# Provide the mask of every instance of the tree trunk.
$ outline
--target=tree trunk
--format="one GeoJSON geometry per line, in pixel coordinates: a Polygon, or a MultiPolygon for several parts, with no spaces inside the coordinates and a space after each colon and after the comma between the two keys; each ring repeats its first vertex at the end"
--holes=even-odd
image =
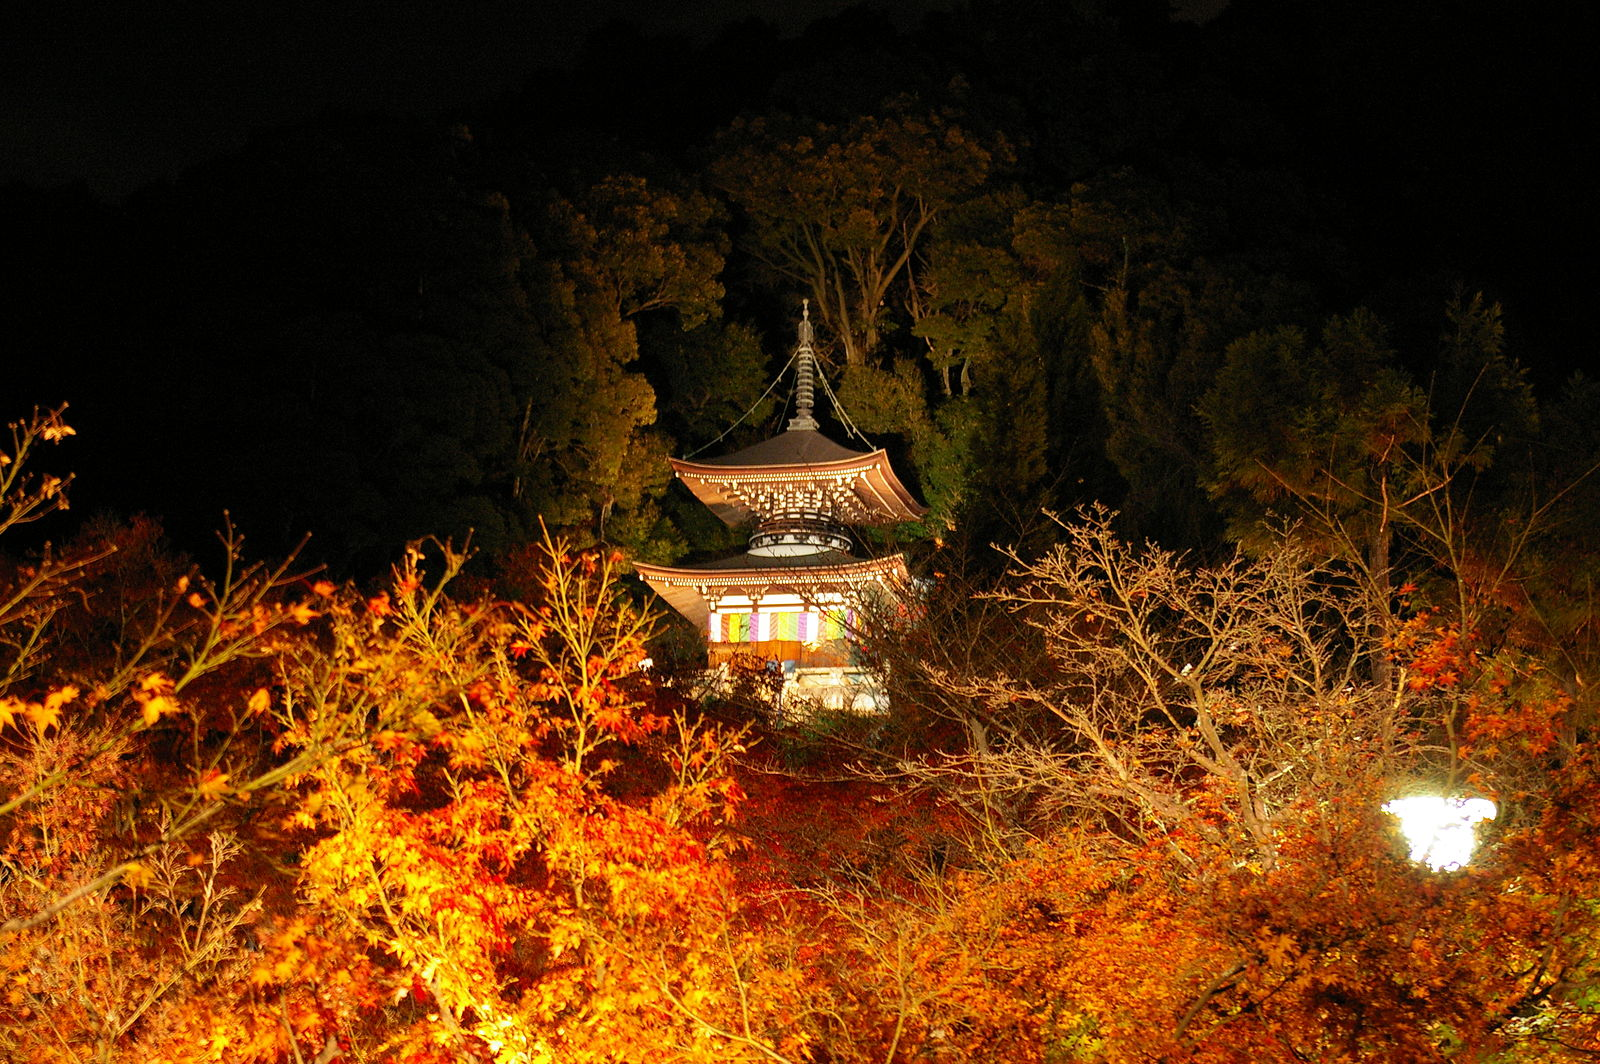
{"type": "Polygon", "coordinates": [[[1392,583],[1390,554],[1392,535],[1386,511],[1381,511],[1370,537],[1367,551],[1373,614],[1369,622],[1373,680],[1387,692],[1393,687],[1393,669],[1390,654],[1392,583]]]}

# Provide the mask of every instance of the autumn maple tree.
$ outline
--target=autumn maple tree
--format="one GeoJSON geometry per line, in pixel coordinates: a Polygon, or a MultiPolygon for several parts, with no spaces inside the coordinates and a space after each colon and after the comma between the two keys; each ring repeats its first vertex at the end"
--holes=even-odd
{"type": "MultiPolygon", "coordinates": [[[[227,531],[215,574],[170,554],[149,522],[90,523],[78,537],[0,569],[0,1054],[17,1061],[765,1061],[775,1064],[975,1059],[1073,1062],[1320,1060],[1570,1061],[1597,1047],[1597,773],[1584,694],[1529,641],[1489,638],[1499,599],[1471,611],[1406,584],[1393,601],[1301,542],[1203,563],[1119,538],[1106,511],[1061,522],[1058,547],[1023,557],[987,593],[940,605],[938,582],[910,589],[861,634],[897,700],[889,718],[814,718],[787,729],[645,667],[656,618],[635,605],[620,554],[574,550],[554,536],[521,555],[514,599],[462,580],[468,552],[438,540],[410,547],[383,585],[364,588],[246,559],[241,535],[227,531]],[[1411,862],[1383,802],[1430,785],[1495,798],[1501,811],[1468,869],[1437,872],[1411,862]]],[[[32,473],[38,450],[72,435],[59,410],[19,422],[0,466],[4,528],[49,516],[64,504],[65,479],[32,473]]]]}
{"type": "MultiPolygon", "coordinates": [[[[965,722],[954,743],[932,754],[879,751],[869,773],[882,782],[945,795],[970,818],[968,869],[947,879],[961,912],[939,952],[969,959],[975,977],[946,988],[944,999],[1011,1009],[1016,1057],[1087,1061],[1320,1059],[1580,1060],[1595,1047],[1594,845],[1587,835],[1594,770],[1583,711],[1558,678],[1527,653],[1491,648],[1444,610],[1419,606],[1408,586],[1387,647],[1372,648],[1370,610],[1389,610],[1337,558],[1323,563],[1294,544],[1201,566],[1164,550],[1122,542],[1103,511],[1062,523],[1062,544],[1035,559],[1017,559],[1012,579],[988,599],[1039,635],[1037,644],[1013,637],[1010,660],[952,669],[949,655],[891,654],[900,688],[937,694],[942,717],[965,722]],[[1492,795],[1502,807],[1487,845],[1464,871],[1434,872],[1409,861],[1384,802],[1428,789],[1492,795]],[[1393,668],[1374,671],[1365,657],[1383,652],[1393,668]]],[[[933,606],[910,611],[911,626],[942,613],[933,606]]]]}
{"type": "MultiPolygon", "coordinates": [[[[798,993],[742,916],[728,857],[740,789],[730,776],[741,730],[713,723],[657,685],[641,665],[654,620],[634,607],[618,580],[622,559],[547,542],[523,602],[446,594],[467,556],[443,543],[408,551],[387,589],[373,593],[242,561],[239,536],[227,536],[222,576],[159,572],[132,588],[117,561],[140,554],[133,530],[9,571],[8,675],[1,703],[4,838],[0,951],[6,979],[5,1055],[20,1060],[654,1060],[805,1059],[812,1032],[777,1018],[798,993]]],[[[6,501],[17,521],[60,505],[60,481],[15,475],[27,449],[69,433],[57,413],[19,425],[6,501]]]]}

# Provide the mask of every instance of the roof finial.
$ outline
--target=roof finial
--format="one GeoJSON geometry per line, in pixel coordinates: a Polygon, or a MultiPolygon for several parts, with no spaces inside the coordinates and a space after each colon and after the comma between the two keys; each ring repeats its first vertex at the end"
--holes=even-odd
{"type": "Polygon", "coordinates": [[[795,415],[788,424],[788,430],[816,430],[819,424],[812,415],[814,400],[815,355],[813,347],[813,328],[809,319],[809,299],[803,299],[802,319],[799,325],[799,342],[796,364],[795,415]]]}

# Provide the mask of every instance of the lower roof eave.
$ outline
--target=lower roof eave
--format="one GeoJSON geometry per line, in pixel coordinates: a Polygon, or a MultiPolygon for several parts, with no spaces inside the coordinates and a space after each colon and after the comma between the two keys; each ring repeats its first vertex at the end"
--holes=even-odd
{"type": "Polygon", "coordinates": [[[759,557],[746,555],[697,566],[661,566],[635,562],[637,573],[675,610],[699,626],[705,626],[711,613],[708,597],[718,591],[740,592],[758,589],[769,593],[780,590],[857,587],[871,583],[897,584],[909,579],[903,555],[898,554],[872,559],[856,559],[836,554],[830,560],[806,564],[802,558],[759,558],[759,564],[732,564],[759,557]]]}

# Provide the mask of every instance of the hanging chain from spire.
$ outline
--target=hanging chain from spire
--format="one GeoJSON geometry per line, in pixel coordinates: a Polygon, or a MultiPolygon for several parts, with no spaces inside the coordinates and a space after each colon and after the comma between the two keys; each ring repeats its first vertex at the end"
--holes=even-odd
{"type": "Polygon", "coordinates": [[[744,423],[775,390],[794,361],[793,356],[787,364],[773,379],[762,394],[736,421],[716,437],[692,452],[684,456],[685,460],[693,458],[714,446],[733,432],[740,424],[744,423]]]}
{"type": "Polygon", "coordinates": [[[870,448],[874,445],[850,418],[830,386],[818,363],[814,348],[814,328],[809,317],[809,299],[803,299],[803,313],[798,329],[798,348],[753,405],[736,421],[714,439],[684,456],[687,461],[716,445],[747,419],[773,391],[793,366],[796,374],[794,396],[795,414],[787,426],[787,431],[802,430],[816,431],[820,426],[814,416],[815,390],[818,383],[828,398],[835,416],[850,436],[860,440],[870,448]]]}

